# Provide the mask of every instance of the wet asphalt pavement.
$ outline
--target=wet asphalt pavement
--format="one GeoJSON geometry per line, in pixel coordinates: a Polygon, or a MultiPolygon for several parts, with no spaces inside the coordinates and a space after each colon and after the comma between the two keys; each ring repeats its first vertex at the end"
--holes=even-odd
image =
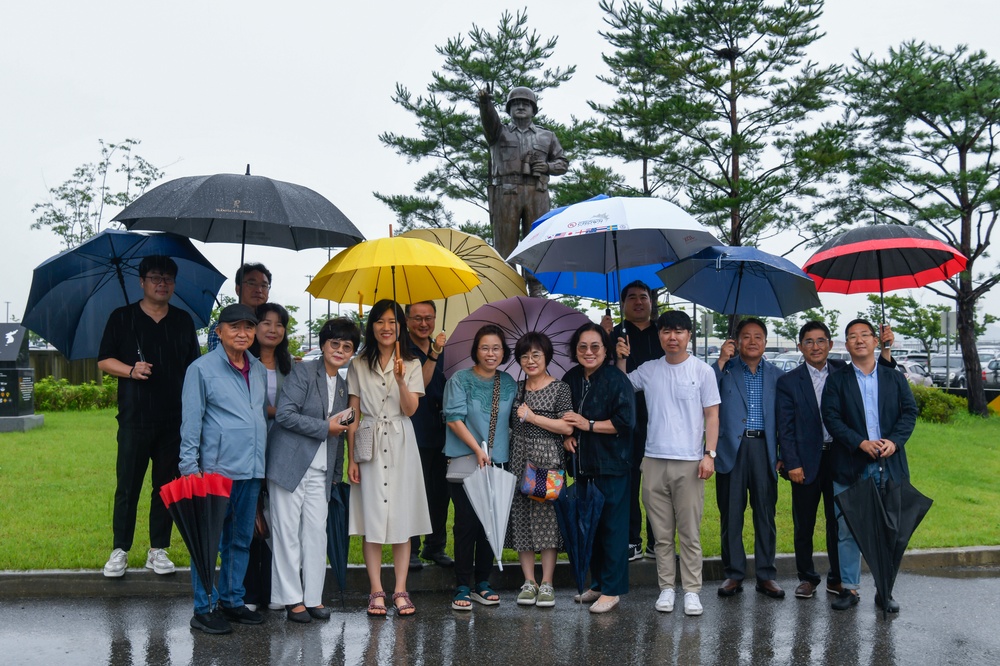
{"type": "Polygon", "coordinates": [[[791,597],[795,579],[778,580],[790,596],[776,601],[754,592],[751,584],[738,596],[726,600],[716,596],[717,581],[707,581],[702,596],[704,616],[685,617],[680,608],[667,615],[652,609],[658,590],[648,585],[634,587],[616,611],[598,617],[572,602],[572,589],[558,588],[556,608],[517,607],[512,590],[504,590],[500,607],[476,606],[471,613],[451,611],[449,593],[415,593],[416,617],[371,619],[364,614],[365,598],[348,596],[345,611],[335,601],[331,621],[300,625],[285,621],[283,612],[268,611],[263,626],[236,626],[233,635],[209,636],[189,628],[191,601],[182,597],[111,597],[72,599],[0,599],[0,664],[114,664],[391,664],[662,664],[1000,664],[1000,567],[899,574],[895,595],[903,610],[884,621],[874,607],[871,577],[863,577],[861,604],[847,612],[832,611],[827,593],[805,601],[791,597]]]}

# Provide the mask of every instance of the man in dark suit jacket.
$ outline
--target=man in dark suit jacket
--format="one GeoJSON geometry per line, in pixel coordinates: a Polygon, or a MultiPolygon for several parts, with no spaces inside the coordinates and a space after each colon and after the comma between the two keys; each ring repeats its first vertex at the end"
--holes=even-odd
{"type": "MultiPolygon", "coordinates": [[[[820,401],[829,373],[847,365],[842,361],[828,359],[832,343],[832,334],[824,323],[810,320],[800,328],[798,348],[803,354],[804,363],[777,380],[776,415],[779,456],[778,469],[784,469],[791,484],[795,555],[799,584],[794,593],[797,598],[811,598],[822,581],[815,569],[813,561],[813,539],[819,502],[823,500],[826,528],[826,542],[830,565],[827,581],[827,593],[838,594],[842,591],[838,553],[838,529],[834,511],[831,444],[832,437],[824,426],[820,416],[820,401]]],[[[889,351],[893,340],[891,329],[886,325],[883,340],[888,343],[878,361],[894,367],[889,351]]]]}
{"type": "MultiPolygon", "coordinates": [[[[876,364],[875,351],[878,341],[874,326],[866,320],[858,319],[849,323],[846,329],[847,346],[853,364],[831,373],[823,393],[821,410],[824,423],[833,438],[832,457],[834,492],[838,494],[860,479],[883,476],[898,482],[910,477],[904,448],[914,428],[918,410],[907,381],[900,373],[876,364]]],[[[846,610],[859,602],[860,570],[860,550],[838,509],[840,573],[844,589],[831,606],[836,610],[846,610]]],[[[876,605],[885,605],[888,612],[898,612],[899,606],[893,599],[881,600],[876,594],[876,605]]]]}
{"type": "Polygon", "coordinates": [[[755,538],[754,550],[756,590],[773,598],[783,598],[785,593],[776,582],[775,554],[776,546],[775,510],[777,498],[777,442],[775,422],[776,381],[783,371],[763,359],[766,337],[766,326],[759,318],[746,318],[737,327],[734,340],[727,340],[720,351],[719,361],[715,366],[721,400],[720,413],[720,428],[715,466],[717,474],[716,487],[721,527],[721,552],[726,579],[718,591],[719,596],[728,597],[742,591],[742,582],[745,577],[746,557],[742,539],[745,512],[748,496],[752,510],[755,538]]]}

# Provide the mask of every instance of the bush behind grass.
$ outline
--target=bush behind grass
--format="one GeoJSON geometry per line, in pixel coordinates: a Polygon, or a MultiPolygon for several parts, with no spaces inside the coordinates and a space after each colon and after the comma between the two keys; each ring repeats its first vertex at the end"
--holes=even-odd
{"type": "MultiPolygon", "coordinates": [[[[46,426],[24,433],[0,434],[0,570],[61,569],[101,569],[111,549],[117,427],[114,409],[46,414],[46,426]]],[[[1000,418],[983,419],[960,413],[948,425],[920,421],[906,449],[914,485],[936,502],[910,544],[914,548],[1000,545],[1000,483],[1000,418]]],[[[720,553],[719,519],[713,478],[705,484],[705,503],[701,540],[706,558],[720,553]]],[[[789,483],[781,479],[776,517],[779,553],[793,552],[789,483]]],[[[129,559],[130,567],[143,567],[148,543],[149,490],[140,501],[135,540],[129,559]]],[[[189,556],[175,528],[171,557],[179,567],[189,565],[189,556]]],[[[821,511],[813,540],[817,551],[825,551],[823,520],[821,511]]],[[[745,521],[744,544],[749,554],[753,547],[752,519],[748,510],[745,521]]],[[[349,562],[362,564],[361,539],[352,538],[349,562]]],[[[503,562],[516,567],[516,553],[506,550],[503,562]]],[[[391,563],[391,547],[383,548],[383,562],[391,563]]]]}

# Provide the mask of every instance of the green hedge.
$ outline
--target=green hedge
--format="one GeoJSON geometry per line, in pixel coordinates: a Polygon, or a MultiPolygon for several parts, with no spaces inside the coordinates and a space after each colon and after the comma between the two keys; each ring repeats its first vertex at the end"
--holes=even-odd
{"type": "Polygon", "coordinates": [[[968,411],[967,399],[950,394],[938,388],[910,385],[919,410],[919,417],[924,420],[935,423],[949,423],[957,413],[968,411]]]}
{"type": "Polygon", "coordinates": [[[112,408],[117,406],[117,378],[104,374],[101,386],[92,382],[77,385],[71,384],[65,379],[55,380],[51,377],[42,378],[35,385],[35,408],[36,412],[75,411],[112,408]]]}

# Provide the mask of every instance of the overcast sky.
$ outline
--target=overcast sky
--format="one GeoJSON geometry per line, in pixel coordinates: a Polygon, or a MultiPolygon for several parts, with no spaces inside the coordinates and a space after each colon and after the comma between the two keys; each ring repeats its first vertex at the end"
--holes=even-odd
{"type": "MultiPolygon", "coordinates": [[[[370,238],[385,236],[394,216],[370,193],[407,193],[426,166],[408,164],[378,142],[380,131],[415,134],[412,118],[390,100],[397,81],[419,94],[442,63],[434,48],[476,24],[493,32],[503,10],[527,8],[530,25],[543,35],[560,37],[551,66],[577,65],[576,77],[540,100],[546,114],[563,121],[587,115],[586,100],[608,101],[612,90],[594,78],[606,71],[599,56],[607,44],[596,34],[605,27],[596,0],[522,0],[514,3],[443,0],[431,3],[396,0],[369,3],[179,0],[169,3],[99,0],[92,2],[17,2],[6,7],[0,51],[4,103],[0,147],[0,223],[4,232],[0,268],[0,316],[22,317],[34,267],[61,249],[51,232],[30,230],[32,204],[46,200],[48,189],[65,181],[77,165],[99,160],[98,140],[141,139],[139,154],[167,171],[166,179],[222,172],[241,173],[249,162],[253,173],[308,186],[329,198],[370,238]]],[[[847,61],[855,48],[884,55],[889,47],[914,37],[950,49],[960,43],[993,52],[997,8],[984,0],[909,0],[830,0],[819,25],[826,34],[809,56],[822,64],[847,61]]],[[[248,246],[247,258],[265,262],[274,274],[273,301],[298,305],[305,320],[307,276],[327,262],[325,250],[295,252],[248,246]]],[[[239,261],[239,246],[195,243],[224,274],[232,275],[239,261]]],[[[824,303],[850,316],[867,305],[863,296],[839,297],[821,294],[824,303]]],[[[1000,294],[988,299],[988,310],[1000,315],[1000,294]]],[[[929,303],[935,299],[922,289],[913,295],[929,303]]],[[[799,265],[810,255],[808,251],[789,257],[799,265]]],[[[778,254],[788,249],[777,244],[761,248],[778,254]]],[[[315,303],[314,313],[326,309],[325,301],[315,303]]],[[[233,293],[230,279],[222,293],[233,293]]]]}

